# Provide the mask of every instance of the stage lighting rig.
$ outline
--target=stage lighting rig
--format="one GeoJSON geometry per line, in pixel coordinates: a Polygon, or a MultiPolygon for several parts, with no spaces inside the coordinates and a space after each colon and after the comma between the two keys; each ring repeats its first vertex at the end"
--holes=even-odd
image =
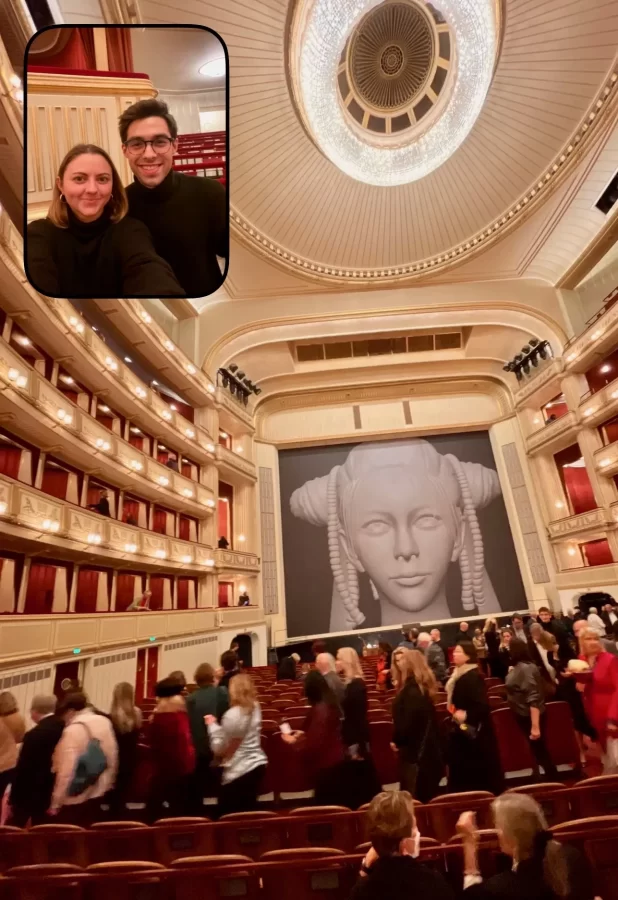
{"type": "Polygon", "coordinates": [[[503,370],[507,372],[512,372],[521,383],[525,376],[529,376],[533,367],[538,368],[541,360],[546,361],[553,356],[550,345],[548,341],[541,341],[536,338],[530,338],[527,344],[522,348],[521,352],[517,354],[503,366],[503,370]]]}
{"type": "Polygon", "coordinates": [[[261,389],[254,384],[252,380],[246,377],[246,373],[239,369],[238,363],[230,363],[227,367],[223,367],[218,370],[218,378],[220,378],[222,386],[230,391],[231,395],[247,406],[250,394],[253,393],[257,395],[261,393],[261,389]]]}

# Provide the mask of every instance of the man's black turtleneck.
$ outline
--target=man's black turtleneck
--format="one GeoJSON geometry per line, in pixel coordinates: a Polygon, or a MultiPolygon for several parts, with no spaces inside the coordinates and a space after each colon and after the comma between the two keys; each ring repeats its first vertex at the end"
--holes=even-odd
{"type": "Polygon", "coordinates": [[[142,221],[151,233],[157,253],[169,263],[188,297],[203,297],[215,291],[223,282],[224,277],[216,257],[228,258],[228,213],[226,191],[220,183],[208,177],[190,176],[171,170],[159,185],[149,189],[136,179],[127,189],[130,215],[142,221]]]}
{"type": "Polygon", "coordinates": [[[96,221],[86,223],[76,218],[69,208],[67,228],[58,227],[48,218],[35,220],[27,226],[26,263],[27,275],[33,286],[44,295],[74,299],[140,297],[183,296],[183,292],[170,267],[155,251],[151,237],[143,223],[127,216],[116,223],[112,223],[106,210],[96,221]]]}

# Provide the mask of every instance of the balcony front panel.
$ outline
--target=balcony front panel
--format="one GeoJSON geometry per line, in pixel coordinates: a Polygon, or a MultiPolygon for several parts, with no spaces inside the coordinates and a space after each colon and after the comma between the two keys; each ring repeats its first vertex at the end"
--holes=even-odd
{"type": "Polygon", "coordinates": [[[223,446],[219,443],[216,448],[216,457],[220,464],[220,471],[223,478],[227,474],[233,478],[239,476],[245,481],[249,481],[253,483],[257,480],[257,472],[255,464],[236,453],[223,446]]]}
{"type": "Polygon", "coordinates": [[[565,367],[567,371],[584,372],[594,363],[606,356],[618,343],[618,304],[613,304],[607,311],[603,313],[579,336],[564,350],[565,367]]]}
{"type": "Polygon", "coordinates": [[[570,516],[553,521],[548,525],[549,536],[552,541],[565,540],[573,540],[581,536],[585,536],[592,532],[604,531],[615,526],[615,522],[609,511],[604,508],[597,508],[584,513],[570,516]]]}
{"type": "Polygon", "coordinates": [[[580,403],[578,410],[581,422],[588,427],[595,427],[618,414],[618,379],[607,385],[599,391],[584,398],[580,403]]]}
{"type": "Polygon", "coordinates": [[[601,448],[594,453],[595,467],[598,472],[604,476],[611,477],[618,474],[618,442],[614,442],[601,448]]]}
{"type": "Polygon", "coordinates": [[[260,558],[254,554],[240,552],[229,549],[228,550],[216,549],[215,554],[215,563],[218,570],[224,571],[244,571],[256,573],[260,571],[260,558]]]}
{"type": "Polygon", "coordinates": [[[545,425],[526,438],[526,448],[529,455],[536,455],[542,453],[549,453],[554,454],[575,442],[579,425],[577,416],[575,412],[570,412],[565,415],[545,425]]]}
{"type": "Polygon", "coordinates": [[[618,564],[582,567],[556,573],[555,580],[556,588],[564,590],[573,589],[593,590],[600,587],[618,583],[618,564]]]}
{"type": "Polygon", "coordinates": [[[550,400],[560,391],[560,383],[564,370],[564,363],[562,358],[558,357],[553,359],[535,371],[519,386],[515,393],[515,403],[516,407],[535,405],[539,407],[550,400]]]}
{"type": "Polygon", "coordinates": [[[219,628],[244,628],[251,624],[261,624],[264,620],[264,610],[256,607],[246,607],[244,608],[234,608],[224,609],[219,611],[219,628]]]}
{"type": "Polygon", "coordinates": [[[254,424],[252,414],[242,405],[225,389],[221,387],[217,387],[216,392],[216,403],[219,410],[220,422],[221,427],[233,434],[239,429],[241,433],[254,433],[254,424]]]}

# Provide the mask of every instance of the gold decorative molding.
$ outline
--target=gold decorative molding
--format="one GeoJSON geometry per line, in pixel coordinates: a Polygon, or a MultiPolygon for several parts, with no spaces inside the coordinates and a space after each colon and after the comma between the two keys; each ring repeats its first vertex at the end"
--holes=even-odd
{"type": "Polygon", "coordinates": [[[614,65],[577,128],[532,186],[500,216],[479,232],[441,254],[396,267],[363,270],[329,265],[295,254],[289,249],[279,245],[243,216],[232,204],[230,224],[232,233],[246,246],[286,270],[310,280],[337,285],[346,284],[358,289],[414,283],[428,276],[460,264],[488,249],[537,211],[539,207],[570,175],[596,140],[602,137],[604,125],[611,122],[618,105],[618,69],[614,65]]]}
{"type": "Polygon", "coordinates": [[[565,371],[580,372],[585,371],[595,357],[600,357],[614,346],[618,338],[618,303],[614,303],[587,327],[585,331],[569,344],[564,350],[565,371]]]}
{"type": "Polygon", "coordinates": [[[550,522],[548,526],[549,537],[552,542],[564,540],[565,538],[572,539],[586,535],[590,532],[600,531],[616,527],[616,522],[610,511],[604,508],[597,508],[585,513],[574,515],[550,522]]]}
{"type": "Polygon", "coordinates": [[[555,577],[555,585],[558,590],[578,589],[589,590],[593,588],[618,583],[618,564],[609,564],[607,565],[584,567],[566,570],[562,572],[557,573],[555,577]]]}
{"type": "Polygon", "coordinates": [[[252,414],[231,397],[227,390],[221,387],[217,387],[215,396],[216,400],[216,405],[219,410],[223,409],[235,419],[242,423],[245,430],[252,434],[254,430],[254,420],[252,414]]]}
{"type": "Polygon", "coordinates": [[[158,92],[149,78],[140,78],[97,75],[77,75],[57,74],[49,72],[41,73],[29,72],[27,78],[28,93],[32,95],[51,94],[82,95],[94,95],[127,96],[131,97],[136,94],[146,97],[156,97],[158,92]]]}
{"type": "Polygon", "coordinates": [[[253,482],[257,481],[257,471],[254,463],[242,457],[238,454],[219,444],[216,446],[216,458],[220,465],[239,474],[253,482]]]}
{"type": "Polygon", "coordinates": [[[241,571],[259,573],[260,569],[260,558],[254,554],[230,550],[216,549],[214,552],[215,564],[218,571],[241,571]]]}
{"type": "Polygon", "coordinates": [[[560,377],[564,371],[564,361],[562,357],[557,357],[548,362],[545,366],[538,368],[532,377],[527,378],[520,388],[514,393],[516,407],[523,405],[533,397],[536,393],[546,387],[555,380],[559,386],[560,377]]]}
{"type": "Polygon", "coordinates": [[[570,438],[575,439],[577,429],[579,425],[578,417],[575,412],[571,411],[565,415],[545,425],[526,438],[526,448],[529,455],[535,455],[541,452],[557,452],[560,448],[559,444],[567,445],[570,438]]]}

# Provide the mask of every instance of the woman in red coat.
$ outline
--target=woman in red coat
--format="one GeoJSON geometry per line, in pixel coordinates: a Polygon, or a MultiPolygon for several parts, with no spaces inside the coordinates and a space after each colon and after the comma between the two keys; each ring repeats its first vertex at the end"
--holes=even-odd
{"type": "Polygon", "coordinates": [[[618,659],[604,649],[597,632],[587,628],[580,636],[580,645],[582,656],[590,665],[591,675],[585,683],[583,691],[584,704],[588,717],[598,736],[598,740],[605,755],[608,739],[618,739],[618,659]]]}
{"type": "Polygon", "coordinates": [[[165,816],[187,816],[189,799],[190,779],[195,769],[196,761],[195,753],[185,701],[182,696],[183,686],[171,677],[159,682],[156,686],[157,705],[150,722],[149,738],[154,766],[154,776],[149,805],[149,813],[152,820],[165,816]],[[162,805],[167,802],[167,808],[162,805]]]}

